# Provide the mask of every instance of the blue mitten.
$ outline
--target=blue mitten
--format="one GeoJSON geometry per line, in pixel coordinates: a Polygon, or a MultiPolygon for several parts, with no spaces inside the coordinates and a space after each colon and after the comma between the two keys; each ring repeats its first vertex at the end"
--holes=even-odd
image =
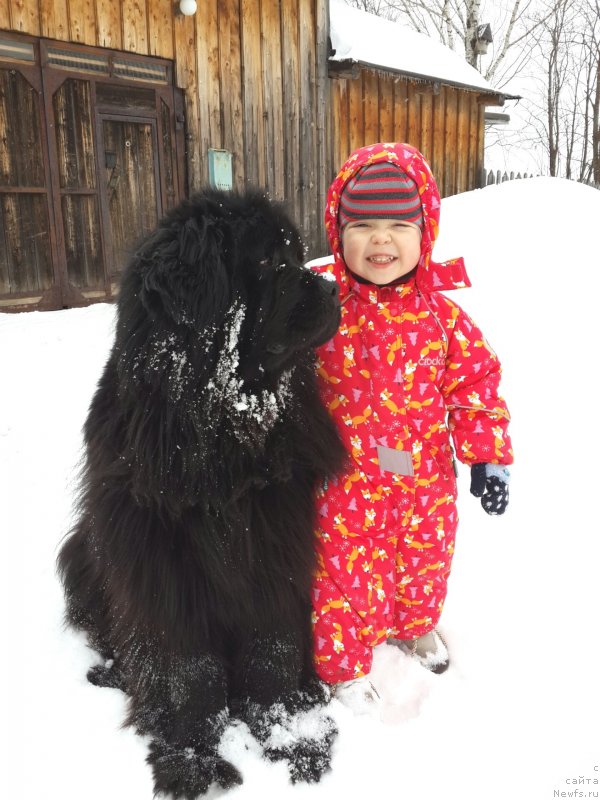
{"type": "Polygon", "coordinates": [[[504,513],[508,504],[510,472],[506,466],[486,463],[479,463],[471,465],[471,484],[470,491],[475,497],[480,497],[482,506],[489,515],[499,515],[504,513]]]}

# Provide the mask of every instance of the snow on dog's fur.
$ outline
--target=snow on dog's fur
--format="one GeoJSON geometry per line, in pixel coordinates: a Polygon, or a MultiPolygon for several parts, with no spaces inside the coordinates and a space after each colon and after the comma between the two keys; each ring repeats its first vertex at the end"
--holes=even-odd
{"type": "Polygon", "coordinates": [[[124,273],[119,299],[115,342],[94,396],[85,427],[86,456],[78,521],[59,554],[59,566],[66,593],[68,623],[84,630],[104,661],[87,675],[93,684],[119,687],[130,696],[127,723],[148,736],[156,791],[192,799],[216,781],[226,788],[242,781],[237,769],[218,754],[219,742],[231,716],[245,720],[271,760],[286,760],[293,780],[318,780],[329,765],[334,725],[320,707],[327,698],[313,671],[309,592],[314,568],[315,488],[340,469],[345,453],[317,392],[313,348],[331,338],[340,320],[336,287],[302,267],[302,244],[286,213],[257,192],[244,195],[207,190],[173,210],[139,248],[124,273]],[[309,710],[313,724],[298,724],[309,710]]]}

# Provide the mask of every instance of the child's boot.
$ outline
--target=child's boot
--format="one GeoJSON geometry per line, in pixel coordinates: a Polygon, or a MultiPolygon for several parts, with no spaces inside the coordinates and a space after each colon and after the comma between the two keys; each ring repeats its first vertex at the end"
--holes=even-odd
{"type": "Polygon", "coordinates": [[[367,714],[376,718],[380,713],[381,699],[375,687],[367,676],[363,676],[355,679],[337,684],[332,687],[333,697],[337,699],[357,715],[367,714]]]}
{"type": "Polygon", "coordinates": [[[439,632],[434,629],[422,636],[412,639],[400,640],[402,639],[388,639],[389,643],[396,645],[419,661],[425,668],[436,674],[441,674],[449,667],[449,656],[447,648],[439,632]]]}

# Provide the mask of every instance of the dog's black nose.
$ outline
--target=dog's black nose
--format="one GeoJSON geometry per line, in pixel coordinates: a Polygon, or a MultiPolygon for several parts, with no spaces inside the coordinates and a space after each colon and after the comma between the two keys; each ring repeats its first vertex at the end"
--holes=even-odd
{"type": "Polygon", "coordinates": [[[328,279],[323,276],[319,276],[321,289],[327,294],[337,299],[339,296],[339,287],[336,281],[328,279]]]}

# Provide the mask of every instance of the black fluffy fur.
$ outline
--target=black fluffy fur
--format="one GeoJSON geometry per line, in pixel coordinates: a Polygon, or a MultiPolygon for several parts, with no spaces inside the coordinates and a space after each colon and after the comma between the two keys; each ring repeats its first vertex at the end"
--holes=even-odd
{"type": "Polygon", "coordinates": [[[173,210],[141,245],[124,273],[119,299],[115,341],[84,426],[86,453],[78,522],[59,552],[59,568],[66,594],[68,623],[83,630],[104,660],[87,675],[92,684],[122,688],[130,697],[127,724],[152,737],[148,759],[153,768],[156,792],[191,799],[205,792],[214,780],[226,788],[242,781],[240,773],[218,753],[220,737],[232,715],[244,719],[271,759],[287,759],[292,780],[317,780],[329,765],[334,726],[324,713],[319,734],[294,736],[296,715],[327,700],[313,670],[309,592],[314,569],[315,487],[341,468],[345,451],[316,391],[313,348],[332,336],[340,320],[336,287],[302,267],[303,244],[284,210],[256,192],[243,195],[207,190],[173,210]],[[271,738],[274,723],[291,732],[283,747],[271,738]]]}

